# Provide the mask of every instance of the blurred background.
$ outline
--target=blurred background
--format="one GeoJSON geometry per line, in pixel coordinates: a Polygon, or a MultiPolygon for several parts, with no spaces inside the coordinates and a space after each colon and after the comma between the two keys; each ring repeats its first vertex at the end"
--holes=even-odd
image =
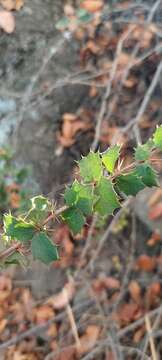
{"type": "MultiPolygon", "coordinates": [[[[148,140],[158,125],[162,123],[162,0],[140,0],[75,0],[0,0],[0,185],[0,208],[1,230],[3,213],[10,209],[15,214],[23,211],[30,197],[42,193],[55,203],[61,204],[65,186],[74,179],[76,171],[76,161],[88,153],[90,149],[104,151],[111,145],[118,143],[122,145],[122,153],[126,165],[131,162],[134,147],[148,140]]],[[[113,218],[98,222],[95,218],[90,219],[79,235],[73,236],[66,225],[57,223],[51,235],[60,248],[61,260],[47,267],[36,261],[28,267],[23,264],[2,268],[0,274],[0,360],[66,360],[85,359],[122,360],[147,359],[158,360],[162,359],[162,345],[161,341],[162,329],[162,255],[161,251],[162,231],[162,188],[145,189],[134,199],[128,199],[121,210],[113,218]]],[[[160,161],[156,166],[157,171],[162,175],[162,167],[160,161]]]]}

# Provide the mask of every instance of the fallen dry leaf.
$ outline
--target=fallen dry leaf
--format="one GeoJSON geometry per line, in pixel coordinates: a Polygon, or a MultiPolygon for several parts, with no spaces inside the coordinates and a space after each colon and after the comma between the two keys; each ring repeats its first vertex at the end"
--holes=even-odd
{"type": "Polygon", "coordinates": [[[159,202],[157,205],[153,206],[151,210],[149,211],[148,216],[150,220],[155,220],[161,217],[162,217],[162,202],[159,202]]]}
{"type": "Polygon", "coordinates": [[[157,244],[161,239],[161,235],[160,234],[158,231],[155,231],[152,235],[147,242],[148,247],[149,246],[153,246],[157,244]]]}
{"type": "Polygon", "coordinates": [[[133,280],[134,281],[131,281],[128,287],[130,294],[133,300],[137,303],[139,303],[141,300],[141,289],[137,281],[133,280]]]}
{"type": "Polygon", "coordinates": [[[0,13],[0,28],[5,32],[9,34],[13,32],[15,29],[15,20],[14,16],[11,12],[3,10],[1,10],[0,13]]]}
{"type": "Polygon", "coordinates": [[[113,314],[113,318],[122,325],[125,325],[131,322],[132,321],[137,320],[141,315],[141,310],[138,304],[132,303],[128,303],[121,305],[117,312],[113,314]]]}
{"type": "Polygon", "coordinates": [[[89,12],[94,13],[102,9],[104,5],[103,1],[97,0],[84,0],[86,1],[82,1],[80,5],[80,7],[88,11],[89,12]]]}
{"type": "Polygon", "coordinates": [[[93,281],[93,289],[97,292],[103,291],[105,289],[114,289],[112,290],[119,289],[120,287],[120,281],[117,279],[113,277],[103,277],[99,278],[93,281]]]}
{"type": "Polygon", "coordinates": [[[51,306],[49,306],[46,304],[43,305],[38,307],[34,309],[33,310],[34,319],[37,324],[41,324],[47,321],[54,316],[54,312],[51,306]]]}
{"type": "Polygon", "coordinates": [[[95,344],[98,339],[100,332],[100,327],[96,325],[89,325],[86,330],[84,336],[83,334],[80,338],[80,346],[77,350],[80,356],[86,353],[92,349],[95,345],[95,344]]]}
{"type": "Polygon", "coordinates": [[[154,270],[156,265],[156,261],[154,257],[151,257],[146,255],[142,255],[137,259],[136,266],[137,270],[147,271],[146,272],[152,271],[154,270]]]}
{"type": "Polygon", "coordinates": [[[12,10],[19,10],[23,7],[24,3],[24,0],[0,0],[0,4],[7,10],[11,11],[12,10]]]}
{"type": "Polygon", "coordinates": [[[75,292],[75,286],[72,280],[66,284],[61,292],[53,296],[48,299],[47,304],[49,304],[53,306],[53,308],[59,310],[67,306],[69,302],[73,299],[75,292]]]}
{"type": "Polygon", "coordinates": [[[142,339],[145,334],[146,329],[145,329],[144,325],[143,327],[141,327],[136,331],[135,332],[133,336],[133,342],[137,344],[138,344],[138,342],[142,339]]]}
{"type": "Polygon", "coordinates": [[[150,308],[150,306],[154,306],[157,305],[157,301],[161,293],[161,284],[159,282],[155,282],[151,284],[148,288],[145,295],[145,301],[147,308],[150,308]]]}
{"type": "Polygon", "coordinates": [[[6,326],[8,321],[6,320],[8,319],[2,319],[0,322],[0,332],[1,334],[4,330],[6,326]]]}
{"type": "Polygon", "coordinates": [[[72,146],[75,142],[76,141],[75,138],[78,131],[85,131],[91,128],[92,126],[88,120],[87,122],[87,118],[84,119],[84,114],[86,117],[86,113],[85,111],[85,115],[83,111],[83,117],[78,116],[74,114],[69,113],[65,113],[63,116],[63,122],[61,132],[58,132],[57,134],[57,138],[60,143],[63,147],[68,147],[72,146]]]}
{"type": "Polygon", "coordinates": [[[60,354],[58,355],[56,355],[55,360],[74,360],[78,359],[76,357],[76,349],[73,347],[69,347],[66,349],[61,351],[60,349],[60,354]]]}

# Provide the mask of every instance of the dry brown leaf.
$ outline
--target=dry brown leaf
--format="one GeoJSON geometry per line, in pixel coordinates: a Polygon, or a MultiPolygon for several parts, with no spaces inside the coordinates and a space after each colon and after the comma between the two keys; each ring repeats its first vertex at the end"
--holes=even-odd
{"type": "Polygon", "coordinates": [[[4,330],[8,322],[7,319],[2,319],[0,322],[0,332],[1,334],[4,330]]]}
{"type": "Polygon", "coordinates": [[[123,325],[125,325],[131,322],[132,321],[137,320],[141,315],[141,310],[138,304],[132,303],[122,304],[121,306],[118,311],[118,312],[113,314],[113,318],[118,322],[123,325]]]}
{"type": "Polygon", "coordinates": [[[152,235],[147,242],[148,247],[149,246],[153,246],[157,244],[161,239],[160,233],[157,231],[155,231],[152,235]]]}
{"type": "Polygon", "coordinates": [[[89,121],[89,120],[85,110],[85,112],[83,111],[80,118],[76,114],[66,113],[63,116],[63,122],[61,132],[60,131],[57,135],[57,138],[60,143],[63,147],[68,147],[72,146],[75,142],[76,141],[75,138],[78,131],[85,131],[91,128],[92,126],[89,121]]]}
{"type": "Polygon", "coordinates": [[[11,11],[12,10],[19,10],[23,7],[24,3],[24,0],[0,0],[0,4],[7,10],[11,11]]]}
{"type": "Polygon", "coordinates": [[[155,220],[161,217],[162,217],[162,202],[159,202],[157,205],[153,206],[151,210],[149,211],[148,216],[150,220],[155,220]]]}
{"type": "Polygon", "coordinates": [[[88,11],[89,12],[94,13],[102,9],[104,5],[103,1],[97,0],[84,0],[86,1],[82,1],[80,5],[80,7],[88,11]]]}
{"type": "Polygon", "coordinates": [[[144,271],[149,272],[154,270],[156,265],[156,261],[154,257],[151,257],[147,255],[142,255],[137,259],[136,264],[136,266],[137,270],[141,270],[144,271]]]}
{"type": "Polygon", "coordinates": [[[115,279],[117,278],[109,277],[102,277],[100,278],[99,278],[93,281],[93,289],[97,292],[104,291],[102,290],[109,289],[118,289],[120,288],[120,284],[119,280],[115,279]]]}
{"type": "Polygon", "coordinates": [[[136,331],[135,332],[133,336],[133,340],[135,344],[136,343],[137,344],[140,340],[141,342],[141,340],[145,334],[146,330],[144,326],[142,327],[141,327],[136,331]]]}
{"type": "Polygon", "coordinates": [[[156,305],[157,301],[160,296],[161,292],[161,286],[159,282],[155,282],[150,285],[150,286],[147,290],[145,296],[145,302],[148,308],[150,308],[150,306],[156,305]]]}
{"type": "Polygon", "coordinates": [[[0,28],[5,32],[9,34],[13,32],[15,29],[15,20],[14,16],[11,12],[3,10],[1,10],[0,13],[0,28]]]}
{"type": "Polygon", "coordinates": [[[85,334],[80,337],[80,346],[77,350],[80,356],[86,353],[92,349],[95,345],[100,333],[100,327],[96,325],[89,325],[86,330],[85,334]]]}
{"type": "Polygon", "coordinates": [[[37,324],[41,324],[47,321],[54,316],[54,312],[51,306],[49,306],[46,304],[43,305],[34,309],[33,312],[35,321],[37,324]]]}
{"type": "Polygon", "coordinates": [[[58,355],[56,355],[55,360],[74,360],[78,359],[76,357],[76,349],[73,347],[69,347],[66,349],[61,351],[60,349],[60,354],[58,355]]]}
{"type": "Polygon", "coordinates": [[[53,296],[48,299],[47,303],[53,305],[51,306],[55,307],[53,308],[58,310],[63,308],[67,306],[69,302],[73,299],[75,292],[75,286],[72,280],[66,284],[61,292],[53,296]]]}
{"type": "Polygon", "coordinates": [[[131,296],[133,300],[137,303],[139,303],[141,300],[141,289],[137,281],[133,280],[134,281],[131,281],[128,288],[131,296]]]}

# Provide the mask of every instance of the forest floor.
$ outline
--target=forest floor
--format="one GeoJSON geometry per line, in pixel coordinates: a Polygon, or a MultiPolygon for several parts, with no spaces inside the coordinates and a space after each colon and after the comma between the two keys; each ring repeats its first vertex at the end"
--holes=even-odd
{"type": "MultiPolygon", "coordinates": [[[[42,2],[42,8],[37,1],[0,0],[0,27],[5,31],[0,34],[0,44],[3,54],[0,60],[1,70],[0,75],[5,87],[1,89],[0,108],[2,115],[0,122],[0,129],[4,129],[2,147],[9,135],[18,155],[16,161],[28,163],[33,167],[33,177],[42,192],[58,202],[64,186],[75,177],[75,162],[91,148],[95,150],[99,148],[103,151],[109,146],[117,142],[122,144],[122,154],[127,165],[131,161],[133,148],[149,138],[157,125],[161,124],[162,102],[162,24],[162,4],[161,0],[153,1],[82,1],[79,14],[77,10],[80,4],[59,4],[57,17],[50,1],[42,2]],[[4,26],[2,12],[9,11],[9,30],[4,26]],[[45,55],[46,40],[49,48],[53,50],[55,58],[45,55]],[[30,24],[23,25],[27,15],[32,19],[30,24]],[[53,48],[52,37],[57,41],[57,46],[53,48]],[[61,29],[55,30],[52,21],[61,29]],[[30,56],[33,64],[32,73],[30,67],[30,56]],[[59,24],[58,19],[62,16],[66,16],[59,24]],[[36,17],[38,22],[32,16],[32,10],[36,17]],[[44,25],[50,23],[49,28],[44,25]]],[[[162,279],[162,255],[161,251],[162,235],[162,190],[158,188],[145,191],[134,199],[127,199],[119,212],[99,227],[95,217],[90,219],[79,235],[73,237],[66,225],[58,224],[54,230],[53,239],[60,247],[61,260],[55,263],[48,270],[36,263],[31,269],[23,271],[18,268],[13,268],[2,271],[0,275],[0,359],[9,360],[90,360],[124,360],[145,359],[160,360],[162,356],[162,279]]],[[[162,167],[160,161],[156,168],[162,174],[162,167]]]]}

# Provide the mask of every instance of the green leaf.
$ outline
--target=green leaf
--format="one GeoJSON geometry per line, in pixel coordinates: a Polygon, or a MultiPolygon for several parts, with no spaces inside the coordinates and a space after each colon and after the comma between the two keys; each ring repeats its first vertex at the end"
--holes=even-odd
{"type": "Polygon", "coordinates": [[[40,195],[40,196],[33,197],[30,201],[31,205],[31,209],[29,211],[27,218],[29,220],[31,220],[36,223],[41,223],[47,216],[50,210],[50,204],[47,198],[44,197],[40,195]]]}
{"type": "Polygon", "coordinates": [[[52,243],[50,239],[44,232],[40,232],[33,237],[31,247],[32,254],[34,258],[39,260],[46,264],[48,264],[59,259],[58,251],[57,250],[57,246],[52,243]]]}
{"type": "Polygon", "coordinates": [[[102,177],[100,181],[95,190],[95,194],[98,198],[98,201],[96,202],[95,209],[100,215],[111,215],[115,209],[120,207],[120,204],[118,200],[117,195],[114,190],[111,182],[107,179],[103,177],[102,177]]]}
{"type": "Polygon", "coordinates": [[[102,160],[107,170],[111,173],[115,170],[114,169],[116,162],[118,159],[120,155],[120,147],[119,145],[115,145],[111,147],[102,155],[102,160]]]}
{"type": "Polygon", "coordinates": [[[149,159],[150,153],[150,152],[145,145],[142,145],[138,146],[135,150],[135,160],[141,161],[145,161],[145,160],[149,159]]]}
{"type": "Polygon", "coordinates": [[[82,211],[74,207],[70,208],[63,212],[62,217],[62,219],[66,222],[73,233],[76,234],[80,232],[85,222],[85,216],[84,218],[82,211]]]}
{"type": "Polygon", "coordinates": [[[84,157],[79,161],[80,173],[82,177],[85,182],[99,181],[102,175],[102,161],[98,152],[97,153],[91,152],[85,157],[84,157]]]}
{"type": "Polygon", "coordinates": [[[119,191],[124,193],[127,195],[131,195],[135,196],[138,192],[144,188],[145,186],[141,179],[135,174],[134,173],[130,173],[125,175],[120,175],[120,176],[116,178],[116,184],[119,191]]]}
{"type": "Polygon", "coordinates": [[[93,205],[93,191],[92,186],[88,185],[84,185],[79,183],[78,181],[74,181],[73,185],[69,188],[66,189],[64,196],[66,203],[69,206],[74,206],[75,204],[75,207],[80,209],[85,215],[89,215],[92,213],[93,205]]]}
{"type": "Polygon", "coordinates": [[[19,240],[17,241],[25,242],[31,240],[34,235],[36,230],[34,226],[32,224],[28,223],[23,220],[15,218],[15,217],[10,214],[5,214],[4,217],[4,227],[5,235],[9,237],[14,240],[19,240]]]}
{"type": "Polygon", "coordinates": [[[156,147],[160,148],[162,151],[162,125],[158,127],[157,128],[153,136],[153,140],[156,147]]]}
{"type": "Polygon", "coordinates": [[[151,150],[153,149],[154,145],[154,143],[152,139],[149,139],[145,144],[141,145],[138,146],[135,150],[135,160],[140,161],[144,161],[149,159],[151,150]]]}
{"type": "Polygon", "coordinates": [[[145,163],[137,166],[134,172],[142,181],[145,185],[149,187],[158,186],[157,176],[155,171],[154,170],[150,165],[145,163]]]}

